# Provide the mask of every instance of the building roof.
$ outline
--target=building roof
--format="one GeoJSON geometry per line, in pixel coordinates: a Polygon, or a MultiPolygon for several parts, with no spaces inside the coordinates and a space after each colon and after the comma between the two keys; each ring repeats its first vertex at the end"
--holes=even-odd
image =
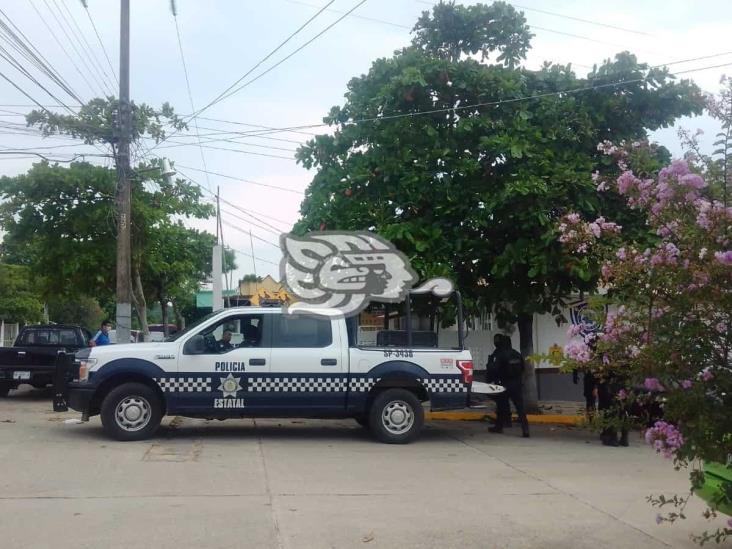
{"type": "MultiPolygon", "coordinates": [[[[196,293],[196,308],[213,308],[213,290],[201,290],[196,293]]],[[[238,295],[238,290],[223,290],[222,294],[224,298],[225,297],[234,297],[238,295]]]]}

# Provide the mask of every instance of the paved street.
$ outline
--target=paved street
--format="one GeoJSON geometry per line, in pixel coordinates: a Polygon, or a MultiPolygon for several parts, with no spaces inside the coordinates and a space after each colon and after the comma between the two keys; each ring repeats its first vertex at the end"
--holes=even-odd
{"type": "Polygon", "coordinates": [[[354,421],[250,420],[215,422],[177,418],[167,421],[154,442],[118,443],[105,439],[97,417],[85,426],[64,423],[78,414],[53,414],[47,394],[26,390],[0,402],[0,547],[31,547],[218,547],[342,547],[618,548],[694,547],[688,534],[705,526],[697,500],[688,509],[691,520],[672,526],[654,524],[655,511],[644,501],[647,494],[685,490],[687,474],[674,472],[669,462],[655,456],[635,438],[631,449],[600,447],[592,434],[564,428],[536,427],[530,440],[518,438],[519,430],[508,436],[489,435],[485,424],[473,422],[431,422],[420,441],[404,447],[376,444],[354,421]]]}

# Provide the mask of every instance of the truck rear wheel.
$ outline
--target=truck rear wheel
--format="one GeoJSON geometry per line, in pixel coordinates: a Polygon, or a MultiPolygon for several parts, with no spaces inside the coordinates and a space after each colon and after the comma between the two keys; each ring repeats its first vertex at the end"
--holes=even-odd
{"type": "Polygon", "coordinates": [[[7,397],[9,392],[11,388],[11,385],[7,383],[0,383],[0,398],[7,397]]]}
{"type": "Polygon", "coordinates": [[[381,442],[393,444],[404,444],[415,440],[420,434],[424,421],[424,412],[418,398],[411,392],[405,389],[389,389],[376,395],[369,411],[369,424],[372,434],[381,442]]]}
{"type": "Polygon", "coordinates": [[[161,400],[153,389],[142,383],[124,383],[110,391],[104,399],[101,408],[101,422],[108,435],[117,440],[124,441],[144,440],[152,436],[157,430],[160,424],[163,413],[161,400]]]}

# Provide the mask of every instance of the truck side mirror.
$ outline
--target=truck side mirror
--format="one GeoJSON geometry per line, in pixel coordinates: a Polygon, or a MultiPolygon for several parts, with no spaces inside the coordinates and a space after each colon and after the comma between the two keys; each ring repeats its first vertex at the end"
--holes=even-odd
{"type": "Polygon", "coordinates": [[[187,341],[184,347],[184,354],[192,355],[199,354],[204,354],[207,349],[206,343],[203,335],[198,334],[193,336],[192,338],[187,341]]]}

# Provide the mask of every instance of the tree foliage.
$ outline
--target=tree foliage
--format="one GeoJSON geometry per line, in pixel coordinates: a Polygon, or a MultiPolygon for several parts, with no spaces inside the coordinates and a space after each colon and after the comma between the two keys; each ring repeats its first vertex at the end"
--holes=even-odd
{"type": "Polygon", "coordinates": [[[30,269],[25,266],[0,264],[0,320],[11,323],[39,322],[43,317],[43,305],[38,296],[30,269]]]}
{"type": "MultiPolygon", "coordinates": [[[[650,68],[625,52],[595,68],[585,79],[577,76],[570,66],[547,64],[539,71],[510,67],[524,55],[529,37],[523,16],[507,5],[498,2],[492,6],[461,7],[443,3],[419,19],[412,45],[374,62],[368,74],[350,80],[344,106],[332,108],[325,121],[333,127],[333,134],[316,136],[298,151],[298,161],[316,172],[301,208],[302,218],[295,230],[342,229],[376,230],[406,253],[422,277],[450,276],[467,295],[467,305],[486,305],[510,320],[533,313],[556,312],[563,298],[574,291],[594,289],[598,274],[580,261],[571,264],[556,240],[556,219],[569,208],[588,214],[611,214],[624,207],[613,193],[598,197],[590,173],[614,168],[596,148],[606,138],[631,141],[645,136],[647,130],[667,126],[680,116],[701,112],[702,102],[698,88],[688,81],[676,81],[663,69],[650,68]],[[504,57],[482,63],[473,58],[477,51],[485,56],[498,50],[504,57]]],[[[640,227],[643,221],[634,212],[624,212],[626,225],[640,227]]]]}
{"type": "MultiPolygon", "coordinates": [[[[90,295],[103,303],[113,299],[115,288],[115,250],[116,226],[113,194],[117,175],[110,169],[79,162],[66,167],[39,162],[27,174],[0,178],[0,226],[5,232],[1,253],[6,261],[29,266],[39,279],[39,297],[46,301],[67,300],[71,302],[90,295]]],[[[155,165],[142,164],[137,166],[133,180],[132,209],[133,274],[140,287],[135,289],[137,310],[145,306],[145,293],[152,290],[157,300],[162,287],[165,301],[178,299],[183,291],[190,291],[210,272],[212,235],[184,227],[180,218],[205,218],[213,214],[212,205],[201,202],[201,191],[196,185],[181,179],[166,182],[155,165]]]]}

